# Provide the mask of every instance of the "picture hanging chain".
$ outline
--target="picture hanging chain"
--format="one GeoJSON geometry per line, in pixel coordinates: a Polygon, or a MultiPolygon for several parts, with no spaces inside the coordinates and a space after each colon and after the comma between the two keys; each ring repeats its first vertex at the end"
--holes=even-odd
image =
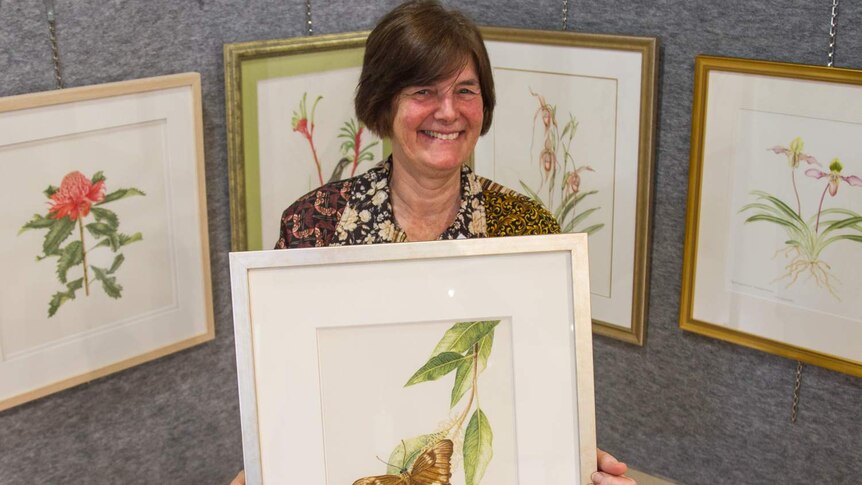
{"type": "Polygon", "coordinates": [[[562,30],[567,32],[568,28],[568,16],[569,4],[569,0],[563,0],[562,15],[562,30]]]}
{"type": "Polygon", "coordinates": [[[836,41],[836,23],[838,12],[838,0],[832,0],[832,4],[829,33],[830,37],[828,51],[828,58],[827,67],[833,67],[835,45],[836,41]]]}
{"type": "Polygon", "coordinates": [[[312,17],[312,13],[311,0],[306,0],[306,15],[307,35],[311,36],[314,34],[313,30],[312,17]]]}
{"type": "Polygon", "coordinates": [[[55,4],[54,0],[43,0],[46,11],[47,20],[49,25],[49,35],[52,51],[52,56],[54,67],[54,72],[58,90],[64,88],[63,80],[61,74],[61,68],[59,58],[59,52],[56,31],[56,25],[55,4]]]}
{"type": "Polygon", "coordinates": [[[795,424],[797,420],[798,409],[799,399],[801,384],[802,370],[804,365],[801,361],[797,361],[797,366],[795,383],[794,388],[792,408],[791,415],[791,423],[795,424]]]}

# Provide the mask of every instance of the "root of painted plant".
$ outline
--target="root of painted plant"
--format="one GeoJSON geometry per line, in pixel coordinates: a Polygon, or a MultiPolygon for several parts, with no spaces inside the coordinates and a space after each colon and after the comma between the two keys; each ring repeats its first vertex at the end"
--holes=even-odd
{"type": "Polygon", "coordinates": [[[841,282],[830,272],[831,268],[830,265],[820,260],[814,260],[806,259],[798,256],[784,268],[788,271],[774,281],[778,281],[787,279],[791,280],[786,285],[788,288],[797,282],[800,276],[806,275],[808,280],[813,278],[819,288],[826,288],[836,300],[841,301],[834,288],[833,284],[841,282]]]}

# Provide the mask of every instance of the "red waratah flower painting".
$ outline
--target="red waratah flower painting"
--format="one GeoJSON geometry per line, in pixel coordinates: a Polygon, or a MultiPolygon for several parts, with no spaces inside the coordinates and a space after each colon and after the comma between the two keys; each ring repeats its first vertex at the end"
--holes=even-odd
{"type": "Polygon", "coordinates": [[[48,230],[43,242],[42,253],[36,257],[37,262],[56,257],[56,272],[59,282],[66,287],[53,295],[49,303],[48,316],[53,317],[63,303],[76,298],[77,291],[83,288],[85,296],[90,296],[91,284],[100,283],[104,292],[111,298],[121,298],[123,287],[117,283],[116,273],[126,258],[119,249],[144,238],[140,232],[129,235],[119,232],[119,219],[116,213],[103,207],[106,204],[131,196],[144,196],[144,192],[135,188],[118,189],[106,194],[106,179],[101,171],[88,178],[78,170],[64,175],[59,187],[50,186],[43,192],[48,198],[48,215],[37,214],[19,230],[19,234],[32,229],[44,229],[48,230]],[[115,254],[110,267],[101,267],[87,263],[90,253],[99,249],[109,250],[115,254]],[[69,277],[79,265],[82,270],[78,278],[69,277]],[[77,238],[64,245],[77,228],[77,238]]]}

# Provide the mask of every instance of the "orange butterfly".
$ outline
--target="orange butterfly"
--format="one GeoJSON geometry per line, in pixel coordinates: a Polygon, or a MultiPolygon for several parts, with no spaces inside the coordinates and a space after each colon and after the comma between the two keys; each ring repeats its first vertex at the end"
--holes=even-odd
{"type": "Polygon", "coordinates": [[[445,439],[440,441],[420,455],[415,461],[409,473],[404,467],[398,475],[385,475],[362,478],[354,482],[353,485],[451,485],[449,481],[452,475],[450,466],[450,462],[453,451],[453,441],[445,439]]]}

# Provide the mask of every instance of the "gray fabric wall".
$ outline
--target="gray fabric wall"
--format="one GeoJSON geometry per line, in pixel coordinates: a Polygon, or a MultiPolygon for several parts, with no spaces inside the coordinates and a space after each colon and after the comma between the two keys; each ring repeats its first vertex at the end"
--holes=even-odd
{"type": "MultiPolygon", "coordinates": [[[[656,36],[662,44],[650,309],[645,348],[596,337],[595,358],[598,442],[639,469],[690,484],[832,483],[857,485],[862,479],[862,379],[806,366],[798,424],[788,423],[796,362],[678,330],[678,314],[684,231],[694,55],[704,53],[824,65],[831,0],[571,0],[570,29],[586,32],[656,36]]],[[[56,0],[60,47],[67,87],[198,70],[203,80],[207,188],[217,339],[213,342],[0,413],[0,484],[225,484],[242,465],[228,272],[229,218],[222,56],[222,43],[304,35],[305,3],[299,0],[56,0]]],[[[55,83],[41,0],[4,0],[0,6],[0,97],[52,89],[55,83]]],[[[481,24],[559,30],[562,0],[460,0],[447,2],[467,12],[481,24]]],[[[365,30],[398,1],[313,0],[316,33],[365,30]]],[[[858,28],[862,4],[846,1],[841,4],[836,66],[862,68],[862,32],[858,28]]],[[[0,167],[5,183],[14,183],[14,167],[0,167]]]]}

